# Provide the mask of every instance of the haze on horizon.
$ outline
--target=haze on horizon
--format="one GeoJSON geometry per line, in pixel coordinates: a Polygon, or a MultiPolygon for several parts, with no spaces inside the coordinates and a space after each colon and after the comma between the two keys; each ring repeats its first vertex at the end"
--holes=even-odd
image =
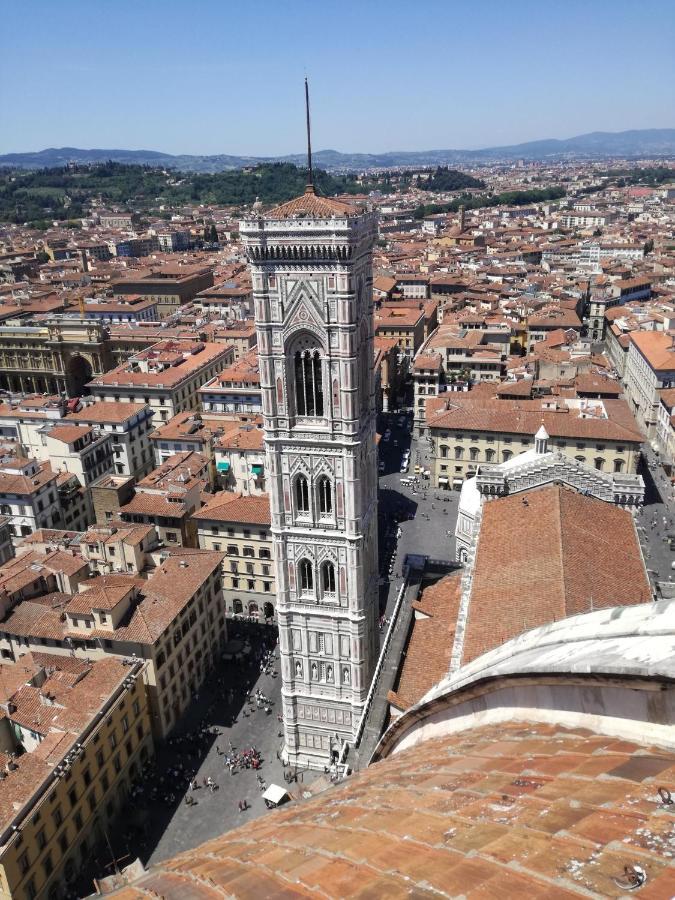
{"type": "Polygon", "coordinates": [[[302,81],[306,73],[311,83],[314,145],[351,153],[438,149],[474,149],[548,138],[566,138],[587,132],[669,127],[675,105],[675,8],[669,0],[542,3],[531,0],[484,0],[471,6],[430,0],[424,6],[396,0],[347,1],[324,9],[303,0],[282,4],[265,0],[245,6],[206,0],[191,3],[119,0],[116,5],[93,7],[84,0],[26,0],[5,8],[0,39],[0,153],[34,151],[48,147],[115,148],[158,150],[170,153],[269,156],[302,152],[304,131],[302,81]]]}

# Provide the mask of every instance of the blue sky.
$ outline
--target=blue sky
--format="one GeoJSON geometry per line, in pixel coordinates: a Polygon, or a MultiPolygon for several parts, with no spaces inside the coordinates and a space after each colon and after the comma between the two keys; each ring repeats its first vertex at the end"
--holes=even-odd
{"type": "Polygon", "coordinates": [[[388,150],[484,147],[548,137],[567,137],[590,131],[675,126],[675,2],[669,0],[474,0],[468,3],[455,0],[305,2],[301,0],[115,0],[24,0],[3,5],[0,33],[0,152],[35,150],[53,146],[153,149],[176,153],[224,153],[266,155],[299,152],[303,149],[303,76],[311,80],[314,148],[372,152],[388,150]]]}

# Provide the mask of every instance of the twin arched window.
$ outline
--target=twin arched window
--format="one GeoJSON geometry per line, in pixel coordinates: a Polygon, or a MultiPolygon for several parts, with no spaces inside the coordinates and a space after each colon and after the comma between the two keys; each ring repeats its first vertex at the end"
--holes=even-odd
{"type": "MultiPolygon", "coordinates": [[[[316,492],[317,490],[318,510],[321,515],[328,515],[332,513],[333,509],[333,499],[331,479],[325,475],[318,478],[316,492]]],[[[295,499],[297,512],[303,514],[308,514],[311,512],[309,487],[308,479],[303,475],[298,475],[295,481],[295,499]]]]}
{"type": "Polygon", "coordinates": [[[321,356],[319,350],[299,350],[295,353],[294,361],[295,395],[297,415],[303,417],[324,416],[323,381],[321,356]]]}
{"type": "MultiPolygon", "coordinates": [[[[303,558],[298,565],[298,574],[300,593],[311,593],[314,589],[314,576],[313,565],[309,559],[303,558]]],[[[320,572],[321,576],[321,588],[323,594],[336,594],[336,576],[334,564],[330,561],[325,561],[321,566],[320,572]]]]}

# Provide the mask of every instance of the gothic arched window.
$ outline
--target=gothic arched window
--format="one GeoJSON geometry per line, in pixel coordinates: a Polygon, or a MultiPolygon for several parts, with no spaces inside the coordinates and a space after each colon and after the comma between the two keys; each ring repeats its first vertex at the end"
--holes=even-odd
{"type": "Polygon", "coordinates": [[[298,566],[299,580],[301,591],[308,592],[313,590],[313,570],[311,562],[307,559],[302,559],[298,566]]]}
{"type": "Polygon", "coordinates": [[[309,489],[307,479],[303,474],[297,477],[295,484],[296,502],[296,508],[299,513],[309,513],[310,509],[309,502],[309,489]]]}
{"type": "Polygon", "coordinates": [[[326,476],[319,477],[318,486],[318,490],[319,510],[321,514],[328,514],[332,513],[333,504],[332,503],[332,488],[330,479],[326,476]]]}
{"type": "Polygon", "coordinates": [[[316,350],[299,350],[295,353],[294,362],[295,390],[296,406],[297,415],[305,417],[318,416],[323,416],[324,411],[322,365],[320,352],[316,350]]]}
{"type": "Polygon", "coordinates": [[[335,572],[335,568],[332,562],[323,562],[321,569],[323,593],[335,593],[336,587],[335,572]]]}

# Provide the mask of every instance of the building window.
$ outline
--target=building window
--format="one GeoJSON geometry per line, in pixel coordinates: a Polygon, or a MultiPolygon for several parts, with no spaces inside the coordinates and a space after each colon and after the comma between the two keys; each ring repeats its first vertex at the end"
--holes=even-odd
{"type": "Polygon", "coordinates": [[[622,473],[624,469],[624,461],[619,459],[615,459],[614,462],[614,472],[617,473],[622,473]]]}
{"type": "Polygon", "coordinates": [[[299,416],[323,416],[324,412],[323,401],[323,387],[321,358],[318,350],[305,350],[295,352],[295,385],[296,411],[299,416]]]}
{"type": "Polygon", "coordinates": [[[459,460],[463,458],[463,455],[464,451],[462,447],[455,447],[455,459],[459,460]]]}
{"type": "Polygon", "coordinates": [[[336,589],[335,568],[332,562],[327,561],[323,563],[321,568],[322,578],[322,585],[324,593],[334,594],[336,589]]]}
{"type": "Polygon", "coordinates": [[[503,462],[510,460],[513,454],[510,450],[505,450],[502,452],[502,456],[503,462]]]}
{"type": "Polygon", "coordinates": [[[309,504],[309,494],[308,483],[306,477],[302,475],[297,477],[295,486],[296,490],[296,501],[297,511],[300,513],[309,513],[310,509],[309,504]]]}
{"type": "Polygon", "coordinates": [[[493,462],[495,458],[495,452],[493,449],[490,449],[486,450],[486,461],[489,462],[493,462]]]}
{"type": "Polygon", "coordinates": [[[328,514],[332,513],[332,488],[330,479],[323,475],[319,480],[318,485],[319,509],[321,514],[328,514]]]}
{"type": "Polygon", "coordinates": [[[604,470],[605,461],[603,458],[597,457],[594,461],[595,468],[600,471],[604,470]]]}
{"type": "Polygon", "coordinates": [[[299,579],[301,591],[306,592],[311,592],[313,589],[313,573],[311,561],[304,559],[299,562],[298,569],[299,579]]]}
{"type": "Polygon", "coordinates": [[[440,454],[442,458],[447,458],[448,456],[449,448],[445,445],[441,445],[440,448],[440,454]]]}

